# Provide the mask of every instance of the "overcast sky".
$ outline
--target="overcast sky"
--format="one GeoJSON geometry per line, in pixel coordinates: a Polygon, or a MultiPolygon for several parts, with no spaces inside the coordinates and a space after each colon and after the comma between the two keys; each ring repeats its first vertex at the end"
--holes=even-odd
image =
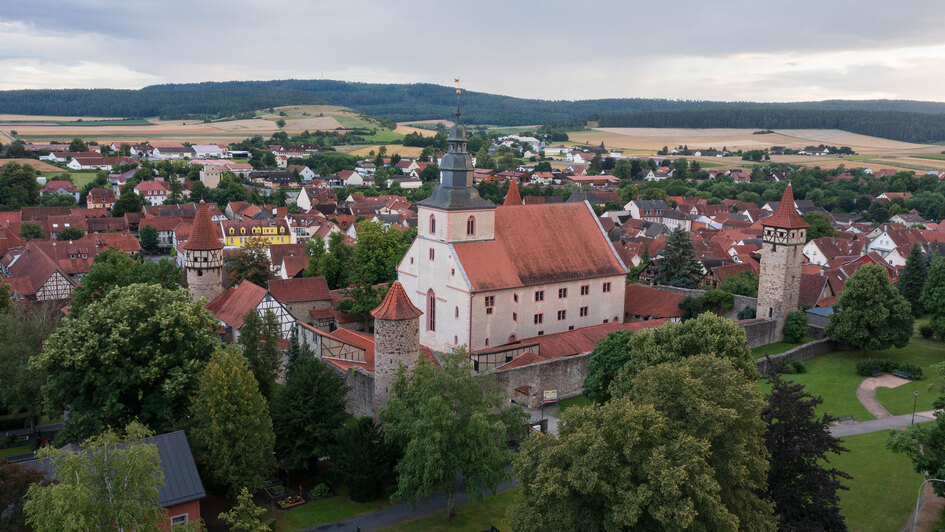
{"type": "Polygon", "coordinates": [[[136,88],[155,83],[296,78],[322,78],[371,82],[429,82],[449,85],[457,75],[465,89],[517,96],[550,99],[634,97],[770,101],[887,98],[945,101],[945,1],[838,0],[590,1],[546,1],[286,0],[22,1],[0,0],[0,89],[33,88],[136,88]]]}

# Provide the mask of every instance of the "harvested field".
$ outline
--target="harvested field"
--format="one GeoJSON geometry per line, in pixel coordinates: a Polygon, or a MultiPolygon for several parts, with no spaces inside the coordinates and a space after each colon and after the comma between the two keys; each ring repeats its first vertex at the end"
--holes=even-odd
{"type": "Polygon", "coordinates": [[[398,124],[396,128],[393,131],[400,134],[406,135],[411,133],[415,133],[421,136],[426,137],[431,137],[435,136],[437,132],[433,130],[426,129],[407,126],[398,124]]]}
{"type": "Polygon", "coordinates": [[[0,168],[9,163],[17,163],[23,165],[27,165],[31,166],[39,172],[42,173],[64,173],[68,171],[45,162],[27,158],[13,158],[11,159],[0,159],[0,168]]]}
{"type": "MultiPolygon", "coordinates": [[[[387,152],[388,156],[398,153],[402,157],[418,157],[422,154],[423,148],[419,147],[407,147],[400,145],[386,145],[387,152]]],[[[346,152],[358,157],[367,157],[371,151],[377,152],[381,145],[371,145],[367,146],[337,146],[336,150],[345,152],[345,148],[353,148],[346,152]]]]}

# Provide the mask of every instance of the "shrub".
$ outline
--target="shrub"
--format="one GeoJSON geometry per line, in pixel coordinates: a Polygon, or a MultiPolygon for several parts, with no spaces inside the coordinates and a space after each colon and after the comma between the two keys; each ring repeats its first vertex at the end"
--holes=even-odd
{"type": "Polygon", "coordinates": [[[707,291],[702,297],[705,307],[716,312],[726,309],[731,309],[733,305],[733,295],[730,293],[720,289],[713,289],[707,291]]]}
{"type": "Polygon", "coordinates": [[[797,343],[801,341],[806,331],[807,325],[806,314],[802,311],[794,311],[788,315],[783,329],[784,341],[790,343],[797,343]]]}
{"type": "Polygon", "coordinates": [[[929,339],[934,335],[934,327],[929,323],[921,325],[918,329],[922,338],[929,339]]]}
{"type": "Polygon", "coordinates": [[[796,374],[801,374],[806,373],[806,367],[802,361],[793,359],[789,360],[785,366],[786,370],[785,373],[796,374]]]}
{"type": "Polygon", "coordinates": [[[879,371],[889,373],[896,370],[896,365],[891,360],[885,359],[867,359],[856,363],[856,371],[858,375],[867,376],[867,377],[871,376],[874,372],[879,371]]]}
{"type": "Polygon", "coordinates": [[[324,483],[318,483],[310,492],[310,497],[314,498],[328,497],[331,493],[330,488],[324,483]]]}
{"type": "Polygon", "coordinates": [[[923,372],[920,366],[910,363],[900,363],[896,369],[899,371],[902,371],[910,375],[911,380],[921,380],[923,372]]]}
{"type": "Polygon", "coordinates": [[[758,316],[755,308],[745,307],[737,313],[737,319],[741,320],[748,319],[754,319],[758,316]]]}

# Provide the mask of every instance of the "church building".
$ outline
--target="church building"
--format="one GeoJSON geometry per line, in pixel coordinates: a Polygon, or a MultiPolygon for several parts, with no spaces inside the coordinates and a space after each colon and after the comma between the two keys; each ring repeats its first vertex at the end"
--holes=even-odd
{"type": "Polygon", "coordinates": [[[524,206],[514,180],[502,207],[483,199],[473,185],[473,163],[466,148],[467,138],[457,109],[457,120],[447,139],[449,147],[440,164],[440,182],[430,197],[418,203],[418,235],[398,267],[398,278],[413,305],[423,313],[419,328],[421,345],[437,351],[446,351],[464,344],[472,351],[527,338],[601,324],[623,321],[626,269],[588,202],[524,206]]]}

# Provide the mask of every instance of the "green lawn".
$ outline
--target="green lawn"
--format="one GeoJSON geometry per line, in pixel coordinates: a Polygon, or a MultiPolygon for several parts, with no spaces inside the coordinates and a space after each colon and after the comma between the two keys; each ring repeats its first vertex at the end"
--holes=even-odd
{"type": "Polygon", "coordinates": [[[923,379],[893,389],[883,388],[877,389],[876,394],[877,399],[891,414],[896,415],[911,413],[915,399],[913,392],[919,392],[917,403],[917,411],[931,410],[933,401],[937,396],[937,392],[928,391],[929,385],[941,378],[932,370],[931,366],[945,360],[945,343],[937,341],[918,338],[913,338],[905,348],[888,350],[885,357],[894,360],[902,360],[911,362],[920,366],[923,370],[923,379]]]}
{"type": "Polygon", "coordinates": [[[15,447],[0,449],[0,458],[5,458],[9,457],[28,453],[32,451],[33,446],[29,444],[26,444],[15,447]]]}
{"type": "Polygon", "coordinates": [[[386,144],[403,139],[404,135],[391,131],[378,129],[375,135],[363,135],[364,142],[370,144],[386,144]]]}
{"type": "Polygon", "coordinates": [[[276,518],[277,530],[284,531],[299,530],[344,519],[379,510],[391,504],[386,497],[364,503],[354,502],[348,498],[346,490],[340,488],[338,496],[317,500],[289,510],[271,510],[268,517],[276,518]]]}
{"type": "Polygon", "coordinates": [[[919,330],[921,326],[926,325],[930,323],[931,318],[930,314],[926,314],[916,319],[913,326],[915,330],[919,330]]]}
{"type": "Polygon", "coordinates": [[[78,172],[74,171],[70,171],[71,180],[76,187],[81,190],[84,186],[94,180],[97,174],[97,171],[84,171],[78,172]]]}
{"type": "Polygon", "coordinates": [[[561,413],[562,413],[567,409],[576,406],[585,406],[591,403],[584,395],[579,395],[574,397],[562,400],[558,402],[559,408],[559,414],[555,417],[560,417],[561,413]]]}
{"type": "Polygon", "coordinates": [[[470,503],[456,507],[456,516],[448,520],[445,510],[428,517],[403,523],[383,530],[393,532],[481,532],[493,526],[502,531],[511,530],[505,519],[506,512],[512,505],[516,494],[520,488],[514,488],[493,496],[489,496],[480,501],[470,503]]]}
{"type": "Polygon", "coordinates": [[[910,157],[926,159],[937,160],[945,160],[945,154],[913,154],[915,155],[910,155],[910,157]]]}
{"type": "Polygon", "coordinates": [[[846,519],[848,530],[861,532],[901,530],[914,507],[916,494],[923,477],[913,470],[911,461],[904,455],[893,453],[885,448],[888,431],[867,434],[843,438],[843,445],[851,451],[840,455],[830,455],[831,464],[853,476],[851,480],[844,481],[849,490],[839,492],[841,510],[846,519]]]}
{"type": "Polygon", "coordinates": [[[752,349],[752,353],[755,357],[760,358],[766,355],[774,355],[782,353],[805,343],[811,342],[815,339],[806,336],[798,343],[778,342],[757,347],[752,349]]]}

